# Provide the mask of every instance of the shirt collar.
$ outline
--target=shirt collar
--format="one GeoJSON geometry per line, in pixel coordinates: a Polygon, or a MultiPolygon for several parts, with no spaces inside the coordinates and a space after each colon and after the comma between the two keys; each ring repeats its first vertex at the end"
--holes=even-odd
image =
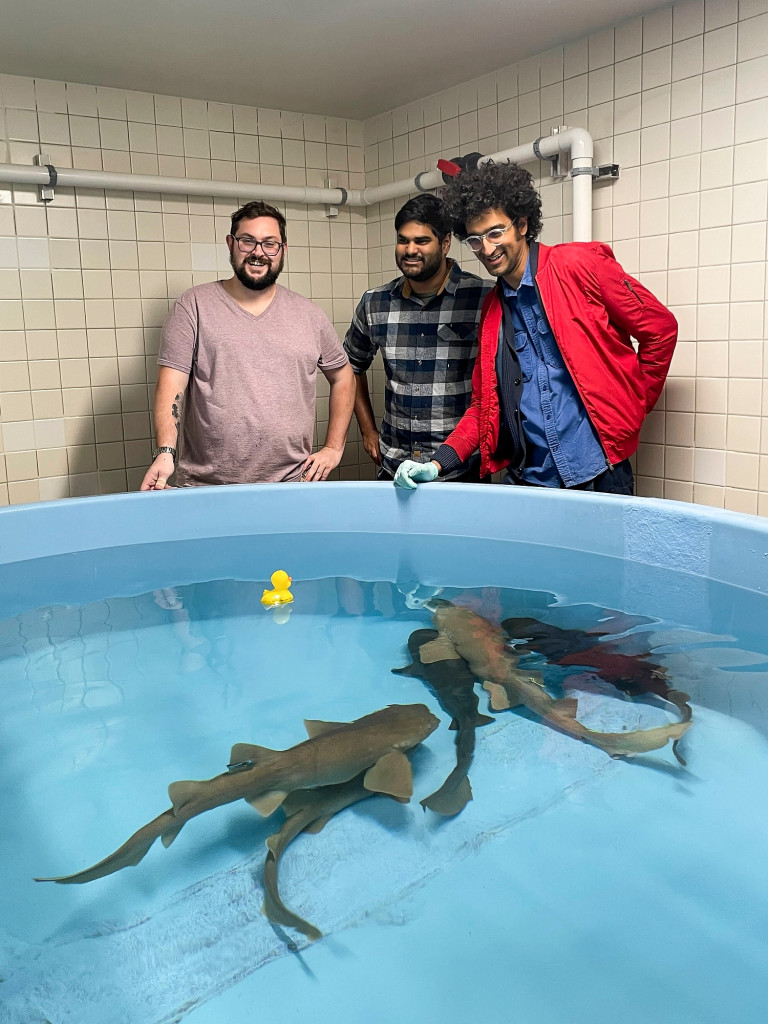
{"type": "MultiPolygon", "coordinates": [[[[461,272],[454,260],[449,258],[447,261],[448,270],[446,275],[436,293],[435,297],[439,296],[445,291],[451,294],[455,294],[456,289],[461,272]]],[[[413,291],[409,280],[404,275],[396,281],[392,291],[393,296],[399,294],[404,298],[420,298],[413,291]]]]}
{"type": "MultiPolygon", "coordinates": [[[[521,282],[519,287],[526,286],[533,287],[534,283],[531,271],[530,257],[527,262],[521,282]]],[[[512,288],[505,280],[501,279],[502,290],[505,297],[510,298],[517,298],[518,290],[512,288]]]]}

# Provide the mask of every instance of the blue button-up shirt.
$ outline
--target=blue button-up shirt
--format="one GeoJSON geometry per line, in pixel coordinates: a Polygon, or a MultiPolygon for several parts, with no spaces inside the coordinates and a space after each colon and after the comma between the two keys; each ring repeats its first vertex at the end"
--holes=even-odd
{"type": "MultiPolygon", "coordinates": [[[[528,263],[517,291],[502,280],[503,293],[511,311],[515,334],[514,344],[522,373],[523,386],[520,407],[526,446],[526,456],[521,482],[540,486],[573,487],[593,479],[607,468],[606,457],[548,323],[542,312],[528,263]]],[[[501,379],[501,345],[497,361],[497,372],[501,379]]]]}

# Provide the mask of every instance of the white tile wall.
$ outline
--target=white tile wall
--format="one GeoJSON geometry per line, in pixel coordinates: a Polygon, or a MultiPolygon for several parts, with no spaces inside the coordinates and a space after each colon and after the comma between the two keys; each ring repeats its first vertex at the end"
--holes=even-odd
{"type": "MultiPolygon", "coordinates": [[[[689,0],[459,86],[458,95],[466,131],[453,132],[455,89],[422,100],[425,127],[414,128],[398,109],[364,123],[367,185],[403,178],[460,151],[495,152],[546,134],[557,124],[588,127],[596,139],[597,160],[621,163],[621,180],[595,186],[594,236],[612,243],[618,259],[673,309],[680,323],[680,340],[664,395],[645,427],[636,462],[639,492],[768,515],[768,294],[766,290],[766,223],[768,191],[768,13],[760,0],[689,0]],[[414,161],[409,154],[423,145],[425,156],[414,161]]],[[[569,185],[552,182],[546,166],[530,166],[541,187],[545,219],[542,241],[552,244],[571,237],[569,185]]],[[[369,209],[368,237],[372,283],[393,276],[390,226],[396,202],[369,209]]],[[[452,253],[468,268],[477,269],[476,262],[455,245],[452,253]]]]}
{"type": "MultiPolygon", "coordinates": [[[[230,272],[224,240],[236,201],[189,197],[58,188],[50,206],[39,205],[34,188],[15,187],[0,190],[0,505],[136,488],[149,462],[152,443],[150,409],[160,329],[173,300],[186,288],[230,272]]],[[[66,83],[0,76],[0,161],[27,163],[43,148],[55,165],[243,181],[241,201],[247,201],[250,181],[323,186],[329,174],[343,187],[363,186],[362,126],[360,122],[66,83]]],[[[342,209],[331,223],[322,209],[290,204],[286,211],[290,244],[283,283],[317,301],[344,336],[357,297],[369,286],[364,210],[342,209]]],[[[354,427],[340,476],[358,478],[359,435],[354,427]]],[[[328,414],[327,386],[321,381],[316,435],[324,437],[328,414]]]]}
{"type": "MultiPolygon", "coordinates": [[[[7,161],[29,163],[43,142],[56,164],[241,181],[260,182],[322,185],[329,172],[341,185],[385,184],[433,167],[438,157],[471,151],[494,152],[534,139],[560,124],[588,127],[596,139],[597,160],[621,163],[621,179],[595,186],[594,236],[612,243],[619,260],[674,309],[681,335],[664,395],[647,423],[636,462],[639,492],[768,515],[768,318],[766,262],[768,203],[768,17],[764,0],[688,0],[371,118],[366,123],[3,75],[0,81],[0,152],[7,161]]],[[[38,206],[33,189],[13,188],[0,192],[0,502],[34,500],[136,487],[150,454],[149,404],[159,332],[169,302],[185,288],[228,271],[223,241],[233,203],[218,200],[60,190],[48,210],[38,206]]],[[[361,291],[395,276],[393,217],[403,198],[327,220],[323,210],[288,206],[291,251],[285,283],[317,300],[343,333],[361,291]]],[[[553,181],[544,165],[532,167],[544,199],[544,242],[552,244],[571,238],[570,186],[553,181]]],[[[349,478],[370,477],[371,469],[354,427],[340,474],[349,478]]],[[[371,376],[374,408],[381,413],[384,371],[375,364],[371,376]]],[[[328,402],[321,387],[317,426],[322,435],[328,402]]],[[[472,270],[479,265],[455,244],[451,254],[472,270]]]]}

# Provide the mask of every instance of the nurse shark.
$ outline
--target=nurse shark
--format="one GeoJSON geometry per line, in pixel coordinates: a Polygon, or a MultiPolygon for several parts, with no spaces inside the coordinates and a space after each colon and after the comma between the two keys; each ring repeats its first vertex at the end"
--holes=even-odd
{"type": "MultiPolygon", "coordinates": [[[[266,840],[268,852],[263,870],[264,900],[262,911],[272,923],[291,927],[303,932],[310,941],[318,940],[322,934],[316,927],[293,912],[283,903],[278,890],[278,866],[281,857],[287,847],[301,832],[318,833],[340,811],[376,794],[365,786],[364,775],[362,774],[347,782],[337,785],[305,790],[298,790],[290,794],[283,803],[286,820],[281,829],[266,840]]],[[[401,802],[408,802],[411,794],[405,795],[405,786],[401,794],[394,797],[401,802]]]]}
{"type": "MultiPolygon", "coordinates": [[[[691,725],[690,719],[645,730],[609,733],[589,729],[576,720],[577,701],[571,698],[556,700],[543,689],[540,674],[519,669],[518,660],[507,648],[503,631],[469,609],[438,599],[430,603],[434,623],[442,640],[450,642],[458,653],[467,663],[472,674],[479,678],[490,695],[491,710],[501,710],[523,705],[560,731],[598,747],[613,757],[630,757],[664,747],[671,739],[675,744],[691,725]]],[[[675,755],[683,762],[675,749],[675,755]]]]}
{"type": "Polygon", "coordinates": [[[397,674],[408,675],[422,679],[435,695],[442,708],[451,718],[450,729],[456,730],[456,766],[439,789],[421,801],[421,805],[445,816],[457,815],[473,797],[468,775],[475,747],[475,728],[493,722],[492,718],[478,712],[478,697],[474,690],[476,679],[450,642],[441,641],[436,630],[422,629],[412,632],[407,642],[412,664],[391,671],[397,674]]]}
{"type": "Polygon", "coordinates": [[[265,817],[277,809],[293,791],[344,783],[362,774],[364,788],[399,798],[409,797],[412,790],[411,766],[404,752],[415,747],[434,731],[439,721],[424,704],[390,706],[349,723],[305,721],[309,739],[284,751],[237,743],[232,749],[229,770],[209,780],[173,782],[168,790],[172,806],[137,831],[117,850],[93,866],[71,875],[34,879],[62,884],[82,884],[140,863],[157,838],[168,848],[188,820],[208,810],[243,798],[265,817]]]}

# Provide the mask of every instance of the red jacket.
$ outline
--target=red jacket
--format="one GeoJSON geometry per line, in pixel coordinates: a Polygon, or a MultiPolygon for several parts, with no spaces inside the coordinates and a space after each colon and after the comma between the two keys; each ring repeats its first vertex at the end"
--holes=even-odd
{"type": "MultiPolygon", "coordinates": [[[[594,242],[538,246],[538,264],[535,280],[543,308],[559,348],[610,463],[615,464],[635,453],[642,421],[658,400],[668,371],[677,337],[677,323],[673,315],[642,285],[623,270],[606,244],[594,242]],[[630,337],[635,338],[639,346],[636,353],[630,337]]],[[[501,288],[495,288],[484,300],[479,328],[479,348],[473,374],[471,406],[446,441],[463,462],[479,448],[481,456],[480,472],[483,476],[507,467],[512,454],[497,455],[501,416],[495,364],[502,318],[501,288]]]]}

